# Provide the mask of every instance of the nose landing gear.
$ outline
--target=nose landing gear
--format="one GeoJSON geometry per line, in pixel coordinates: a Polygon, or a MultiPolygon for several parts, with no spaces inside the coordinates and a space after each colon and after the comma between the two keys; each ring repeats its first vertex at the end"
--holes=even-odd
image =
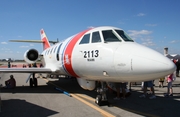
{"type": "Polygon", "coordinates": [[[108,99],[106,93],[107,89],[106,86],[105,88],[106,84],[105,82],[101,82],[99,83],[101,86],[97,88],[97,91],[98,95],[96,96],[95,103],[100,106],[104,105],[108,105],[109,107],[109,104],[108,99]]]}

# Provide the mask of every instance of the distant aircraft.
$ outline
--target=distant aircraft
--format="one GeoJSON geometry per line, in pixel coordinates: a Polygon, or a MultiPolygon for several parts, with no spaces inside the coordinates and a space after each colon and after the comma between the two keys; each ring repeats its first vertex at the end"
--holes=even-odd
{"type": "MultiPolygon", "coordinates": [[[[129,82],[146,81],[163,77],[174,72],[176,68],[174,64],[171,60],[159,53],[151,49],[141,45],[133,41],[122,29],[114,27],[108,26],[103,26],[101,27],[91,28],[70,37],[63,41],[50,46],[50,42],[47,37],[43,29],[40,32],[41,36],[41,40],[10,40],[16,42],[28,42],[43,43],[43,48],[44,50],[40,55],[36,49],[31,49],[26,51],[24,55],[25,61],[29,63],[35,63],[40,57],[43,62],[43,68],[14,68],[0,69],[0,72],[7,73],[7,72],[22,73],[44,73],[51,74],[66,75],[76,77],[79,84],[83,89],[90,90],[94,90],[96,86],[97,81],[101,83],[100,94],[97,95],[95,102],[99,104],[103,101],[107,101],[106,94],[106,90],[103,82],[129,82]]],[[[30,78],[30,85],[37,85],[37,78],[30,78]]]]}

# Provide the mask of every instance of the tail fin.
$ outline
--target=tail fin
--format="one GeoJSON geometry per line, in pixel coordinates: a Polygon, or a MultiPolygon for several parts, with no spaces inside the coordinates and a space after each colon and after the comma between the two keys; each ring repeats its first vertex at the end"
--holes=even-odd
{"type": "Polygon", "coordinates": [[[43,29],[42,28],[40,32],[42,43],[43,41],[43,48],[44,50],[50,47],[50,44],[46,35],[43,29]]]}

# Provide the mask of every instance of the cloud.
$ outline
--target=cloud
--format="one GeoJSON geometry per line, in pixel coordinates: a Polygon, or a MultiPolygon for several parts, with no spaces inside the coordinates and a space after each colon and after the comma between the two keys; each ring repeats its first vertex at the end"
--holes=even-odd
{"type": "Polygon", "coordinates": [[[146,46],[154,46],[155,44],[152,40],[152,38],[150,34],[152,33],[152,31],[144,30],[129,30],[127,31],[129,36],[133,39],[137,41],[137,42],[142,44],[146,46]]]}
{"type": "Polygon", "coordinates": [[[91,29],[92,28],[96,28],[93,26],[90,26],[86,27],[91,29]]]}
{"type": "Polygon", "coordinates": [[[140,13],[136,15],[138,16],[142,17],[140,16],[145,16],[145,14],[144,13],[140,13]]]}
{"type": "Polygon", "coordinates": [[[1,42],[1,44],[9,44],[6,42],[1,42]]]}
{"type": "Polygon", "coordinates": [[[141,43],[146,46],[154,46],[155,44],[151,41],[148,41],[141,43]]]}
{"type": "Polygon", "coordinates": [[[145,26],[153,27],[157,26],[157,24],[145,24],[145,26]]]}
{"type": "Polygon", "coordinates": [[[118,24],[126,24],[122,21],[118,21],[118,24]]]}
{"type": "Polygon", "coordinates": [[[142,37],[144,35],[148,35],[152,33],[152,31],[144,30],[139,30],[141,31],[135,30],[128,30],[129,34],[128,32],[129,36],[130,36],[134,39],[139,38],[137,37],[142,37]]]}
{"type": "Polygon", "coordinates": [[[29,46],[18,46],[21,48],[29,48],[29,46]]]}
{"type": "Polygon", "coordinates": [[[34,44],[30,44],[30,46],[34,46],[34,44]]]}
{"type": "Polygon", "coordinates": [[[1,48],[1,50],[5,51],[9,50],[8,51],[11,49],[7,48],[1,48]]]}
{"type": "Polygon", "coordinates": [[[169,43],[178,43],[180,41],[174,40],[173,40],[169,43]]]}

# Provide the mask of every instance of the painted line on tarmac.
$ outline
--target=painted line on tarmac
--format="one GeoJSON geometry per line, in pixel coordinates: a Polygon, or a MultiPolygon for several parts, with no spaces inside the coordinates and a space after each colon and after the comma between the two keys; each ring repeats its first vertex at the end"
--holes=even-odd
{"type": "MultiPolygon", "coordinates": [[[[121,106],[121,108],[117,106],[113,105],[110,105],[116,108],[126,110],[130,112],[138,113],[144,115],[154,117],[160,117],[155,115],[154,115],[141,112],[132,110],[131,109],[123,108],[121,106]]],[[[75,94],[78,96],[89,100],[94,102],[94,99],[85,95],[79,94],[75,94]]]]}
{"type": "Polygon", "coordinates": [[[96,106],[86,101],[79,96],[75,94],[71,94],[71,95],[80,101],[93,108],[98,111],[103,115],[109,117],[115,117],[115,116],[111,114],[96,106]]]}
{"type": "MultiPolygon", "coordinates": [[[[94,109],[101,113],[104,117],[116,117],[110,113],[109,113],[102,109],[94,105],[89,102],[88,102],[81,98],[83,97],[84,98],[92,101],[92,98],[85,96],[84,96],[80,94],[70,94],[70,95],[80,101],[94,109]]],[[[50,82],[48,79],[42,78],[43,79],[47,82],[49,82],[53,85],[59,88],[61,88],[59,86],[55,84],[50,82]]]]}
{"type": "Polygon", "coordinates": [[[78,96],[89,100],[94,102],[96,100],[88,96],[81,94],[75,94],[78,96]]]}

